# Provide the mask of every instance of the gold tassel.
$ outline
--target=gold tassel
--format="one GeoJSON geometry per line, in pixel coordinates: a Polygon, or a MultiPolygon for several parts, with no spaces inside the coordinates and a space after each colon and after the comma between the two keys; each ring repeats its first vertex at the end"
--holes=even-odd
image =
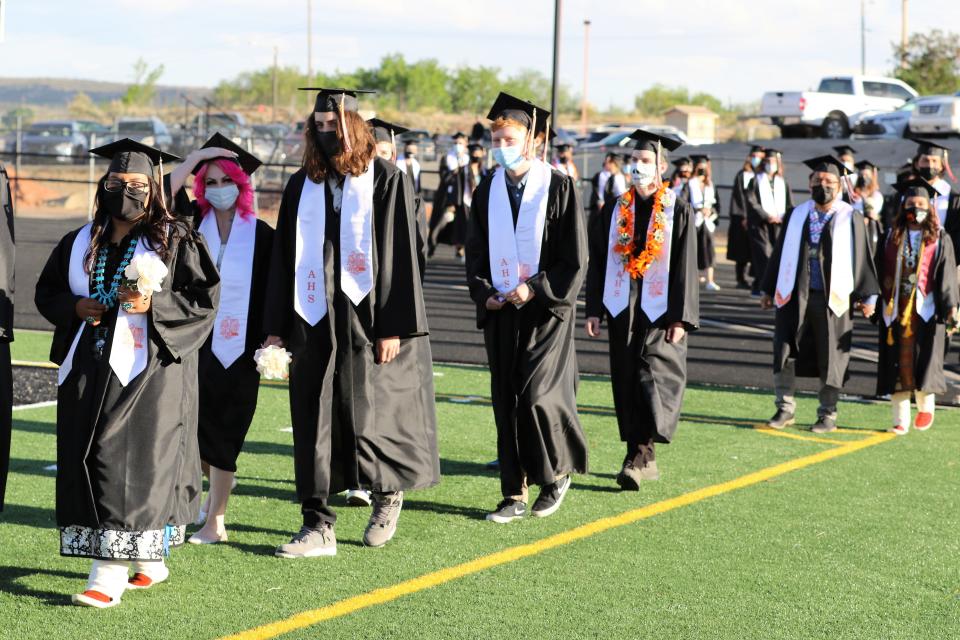
{"type": "Polygon", "coordinates": [[[894,339],[892,325],[890,325],[887,332],[886,343],[889,347],[894,345],[894,339]]]}

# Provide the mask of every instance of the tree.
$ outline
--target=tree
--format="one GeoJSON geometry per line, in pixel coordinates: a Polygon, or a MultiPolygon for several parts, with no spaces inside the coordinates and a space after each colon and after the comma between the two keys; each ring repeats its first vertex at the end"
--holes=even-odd
{"type": "Polygon", "coordinates": [[[494,67],[481,67],[476,68],[468,67],[459,67],[451,76],[448,85],[448,92],[451,98],[453,111],[484,115],[497,96],[501,88],[501,82],[499,76],[500,70],[494,67]]]}
{"type": "Polygon", "coordinates": [[[33,120],[35,114],[34,114],[33,110],[27,107],[19,107],[8,110],[2,117],[2,125],[11,129],[16,127],[18,119],[19,118],[22,126],[25,127],[33,120]]]}
{"type": "Polygon", "coordinates": [[[645,116],[659,116],[672,107],[679,104],[684,104],[704,106],[719,114],[725,111],[721,100],[710,94],[702,92],[691,95],[687,87],[671,87],[661,84],[655,84],[636,97],[635,102],[636,111],[645,116]]]}
{"type": "Polygon", "coordinates": [[[928,33],[915,33],[911,35],[905,48],[894,43],[894,58],[897,65],[893,72],[895,77],[909,84],[921,94],[951,94],[960,89],[960,35],[936,29],[928,33]]]}
{"type": "Polygon", "coordinates": [[[76,92],[68,105],[68,110],[71,116],[81,119],[103,120],[103,110],[91,99],[89,95],[83,92],[76,92]]]}
{"type": "Polygon", "coordinates": [[[164,68],[162,64],[150,70],[145,60],[141,58],[134,63],[134,83],[130,85],[120,101],[126,106],[142,106],[150,103],[154,96],[157,82],[164,72],[164,68]]]}

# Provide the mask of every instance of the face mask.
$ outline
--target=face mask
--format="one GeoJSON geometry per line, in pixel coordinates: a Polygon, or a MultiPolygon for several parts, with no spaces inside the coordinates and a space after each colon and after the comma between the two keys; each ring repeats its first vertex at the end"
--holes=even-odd
{"type": "Polygon", "coordinates": [[[633,182],[642,187],[646,187],[653,183],[656,177],[656,168],[654,164],[640,163],[631,165],[631,173],[633,182]]]}
{"type": "Polygon", "coordinates": [[[406,151],[404,155],[405,155],[406,158],[411,159],[416,158],[417,156],[417,152],[413,151],[406,151]]]}
{"type": "Polygon", "coordinates": [[[751,166],[755,169],[757,169],[760,165],[762,161],[762,157],[753,156],[755,157],[751,157],[750,162],[751,166]]]}
{"type": "Polygon", "coordinates": [[[774,162],[767,162],[765,166],[766,173],[772,174],[777,172],[778,166],[777,162],[773,161],[774,162]]]}
{"type": "Polygon", "coordinates": [[[813,200],[818,204],[823,205],[833,201],[837,194],[837,188],[832,186],[828,187],[821,185],[817,185],[811,188],[813,200]]]}
{"type": "Polygon", "coordinates": [[[223,187],[209,187],[205,189],[204,197],[215,209],[223,211],[230,209],[235,205],[239,195],[239,187],[235,184],[231,184],[223,187]]]}
{"type": "Polygon", "coordinates": [[[928,181],[932,180],[940,175],[940,170],[929,166],[919,167],[918,171],[921,177],[928,181]]]}
{"type": "Polygon", "coordinates": [[[915,222],[919,224],[923,223],[927,217],[929,212],[925,209],[921,209],[914,207],[905,208],[907,220],[911,222],[915,222]]]}
{"type": "Polygon", "coordinates": [[[706,174],[706,170],[703,168],[698,168],[696,172],[696,175],[699,176],[705,176],[706,174]]]}
{"type": "Polygon", "coordinates": [[[458,155],[464,153],[466,149],[466,145],[459,143],[455,144],[455,149],[458,155]]]}
{"type": "Polygon", "coordinates": [[[478,156],[475,156],[471,157],[471,162],[474,164],[479,164],[482,162],[483,158],[478,156]]]}
{"type": "Polygon", "coordinates": [[[513,145],[515,146],[498,147],[493,150],[494,160],[506,169],[514,169],[520,166],[524,161],[521,145],[513,145]]]}
{"type": "Polygon", "coordinates": [[[327,159],[332,159],[339,153],[340,149],[339,141],[335,132],[331,131],[324,132],[316,132],[315,137],[316,141],[321,151],[327,159]]]}
{"type": "Polygon", "coordinates": [[[102,209],[109,213],[111,217],[128,222],[133,222],[145,215],[145,204],[148,193],[144,192],[132,196],[124,189],[114,192],[101,189],[98,197],[98,201],[102,209]]]}
{"type": "Polygon", "coordinates": [[[847,170],[851,173],[855,171],[855,167],[853,163],[851,162],[845,162],[843,163],[847,170]]]}
{"type": "Polygon", "coordinates": [[[865,186],[869,186],[873,184],[873,179],[872,175],[866,174],[862,174],[859,178],[860,183],[865,186]]]}

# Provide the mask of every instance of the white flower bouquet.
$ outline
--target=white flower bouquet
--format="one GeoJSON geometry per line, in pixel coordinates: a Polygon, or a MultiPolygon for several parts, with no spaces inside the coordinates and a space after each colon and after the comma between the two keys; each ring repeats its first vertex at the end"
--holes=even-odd
{"type": "Polygon", "coordinates": [[[289,374],[289,365],[292,360],[292,354],[283,348],[271,345],[267,347],[258,349],[254,355],[257,370],[260,375],[266,379],[271,380],[284,380],[288,378],[289,374]]]}
{"type": "Polygon", "coordinates": [[[134,256],[125,269],[124,274],[128,288],[146,296],[153,292],[161,292],[163,279],[168,275],[168,268],[160,258],[150,252],[134,256]]]}

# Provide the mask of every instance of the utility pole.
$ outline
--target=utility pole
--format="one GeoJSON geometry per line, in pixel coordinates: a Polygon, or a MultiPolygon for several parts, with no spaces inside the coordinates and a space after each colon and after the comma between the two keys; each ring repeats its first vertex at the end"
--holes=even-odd
{"type": "MultiPolygon", "coordinates": [[[[307,0],[307,79],[306,86],[312,86],[313,81],[312,58],[312,0],[307,0]]],[[[309,103],[309,96],[308,92],[304,92],[304,94],[308,105],[309,103]]]]}
{"type": "Polygon", "coordinates": [[[865,62],[866,58],[865,33],[866,33],[865,20],[865,0],[860,0],[860,9],[861,17],[860,24],[861,46],[861,75],[866,75],[866,66],[865,62]]]}
{"type": "Polygon", "coordinates": [[[278,84],[278,48],[275,44],[273,48],[273,58],[272,81],[272,122],[277,122],[277,116],[278,84]]]}
{"type": "Polygon", "coordinates": [[[908,41],[908,0],[902,0],[901,36],[901,68],[907,68],[907,63],[906,56],[908,41]]]}
{"type": "MultiPolygon", "coordinates": [[[[558,86],[559,64],[559,55],[561,24],[561,10],[562,0],[555,0],[554,32],[553,51],[553,64],[551,94],[551,110],[554,123],[557,123],[557,100],[558,86]]],[[[546,144],[549,145],[549,132],[548,130],[546,144]]]]}
{"type": "Polygon", "coordinates": [[[582,93],[581,116],[581,129],[583,134],[587,134],[588,100],[587,93],[588,89],[589,67],[589,35],[591,22],[588,18],[583,21],[584,27],[584,47],[583,78],[582,93]]]}

